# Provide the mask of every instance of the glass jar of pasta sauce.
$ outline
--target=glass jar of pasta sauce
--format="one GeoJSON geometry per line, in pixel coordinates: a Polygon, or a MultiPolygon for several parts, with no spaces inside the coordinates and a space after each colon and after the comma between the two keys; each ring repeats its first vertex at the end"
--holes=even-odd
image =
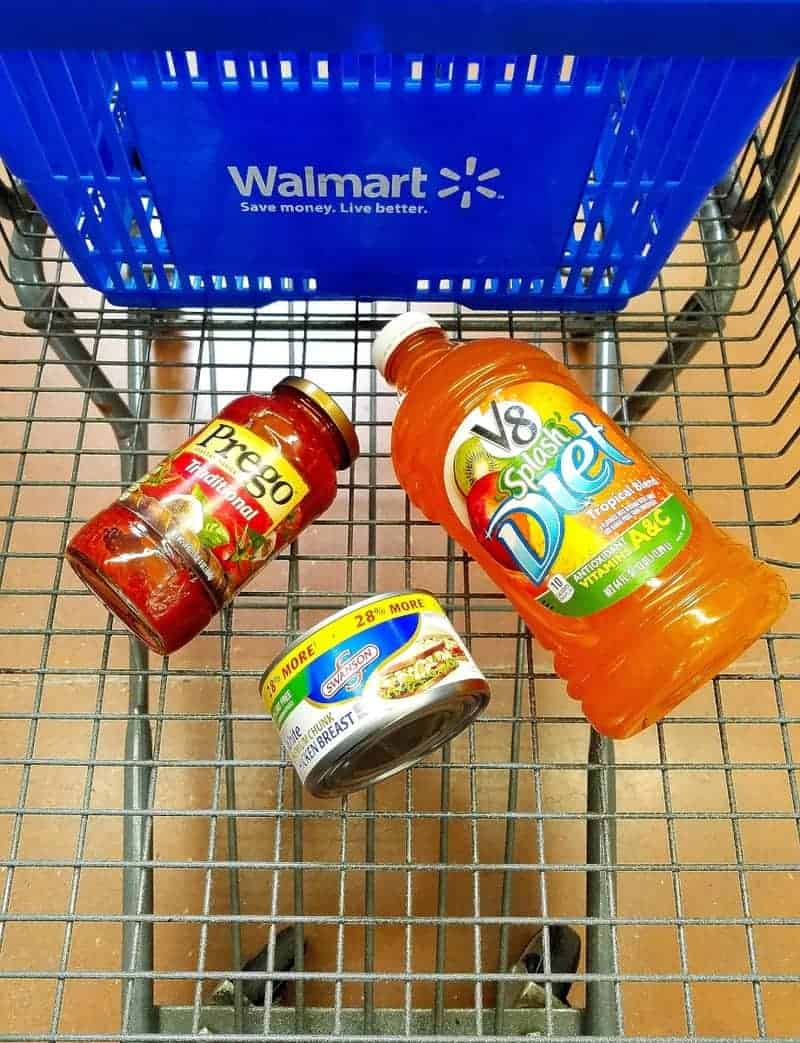
{"type": "Polygon", "coordinates": [[[152,649],[163,655],[177,650],[197,635],[220,610],[267,562],[332,504],[337,490],[336,471],[350,467],[360,453],[357,437],[349,418],[326,392],[303,378],[290,377],[281,381],[269,395],[247,395],[234,400],[213,420],[80,529],[67,546],[67,558],[79,577],[126,626],[152,649]]]}

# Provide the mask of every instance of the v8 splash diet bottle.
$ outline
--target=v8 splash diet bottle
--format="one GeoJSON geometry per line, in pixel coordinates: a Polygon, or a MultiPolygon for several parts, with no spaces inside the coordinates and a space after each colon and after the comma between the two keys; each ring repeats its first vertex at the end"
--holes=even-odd
{"type": "Polygon", "coordinates": [[[654,464],[580,388],[563,366],[533,346],[504,338],[451,345],[434,319],[420,313],[406,313],[393,319],[375,338],[374,362],[387,381],[404,395],[393,426],[392,455],[397,477],[416,506],[466,548],[507,596],[543,645],[554,651],[556,668],[596,729],[613,737],[629,737],[654,722],[734,660],[775,621],[787,605],[787,592],[781,577],[713,525],[664,471],[654,464]]]}

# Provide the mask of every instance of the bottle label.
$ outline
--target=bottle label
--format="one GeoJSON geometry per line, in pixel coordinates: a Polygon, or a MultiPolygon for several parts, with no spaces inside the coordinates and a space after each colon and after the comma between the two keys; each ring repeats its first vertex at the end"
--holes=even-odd
{"type": "Polygon", "coordinates": [[[299,505],[309,490],[303,478],[282,454],[280,448],[255,435],[252,431],[230,421],[215,419],[126,491],[122,499],[168,541],[189,557],[219,596],[227,600],[272,556],[296,536],[302,526],[299,505]]]}
{"type": "Polygon", "coordinates": [[[552,612],[571,617],[588,616],[623,599],[663,570],[685,547],[691,535],[691,522],[683,505],[636,447],[620,440],[605,415],[561,386],[543,382],[526,382],[498,391],[475,408],[458,427],[445,457],[444,478],[449,501],[462,522],[474,533],[479,543],[505,568],[518,575],[533,597],[552,612]]]}

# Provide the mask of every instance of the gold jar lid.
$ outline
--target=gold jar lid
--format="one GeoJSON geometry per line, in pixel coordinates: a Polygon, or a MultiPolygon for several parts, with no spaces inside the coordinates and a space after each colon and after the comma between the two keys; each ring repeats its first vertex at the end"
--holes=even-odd
{"type": "Polygon", "coordinates": [[[316,384],[302,377],[289,376],[280,381],[273,390],[283,387],[288,387],[314,402],[319,409],[324,412],[336,429],[341,439],[344,449],[342,465],[337,468],[341,470],[350,467],[360,455],[360,446],[354,426],[345,413],[335,400],[316,384]]]}

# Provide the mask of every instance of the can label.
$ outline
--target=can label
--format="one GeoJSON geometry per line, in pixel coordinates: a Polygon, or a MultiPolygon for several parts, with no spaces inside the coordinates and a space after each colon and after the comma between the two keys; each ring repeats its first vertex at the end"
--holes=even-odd
{"type": "Polygon", "coordinates": [[[215,419],[126,491],[122,499],[190,558],[207,580],[225,600],[233,595],[277,550],[292,539],[300,524],[299,504],[309,491],[306,482],[278,448],[237,423],[215,419]]]}
{"type": "Polygon", "coordinates": [[[262,683],[262,697],[278,728],[288,756],[304,782],[322,755],[341,744],[351,749],[356,730],[365,735],[385,721],[405,712],[414,700],[421,705],[438,685],[484,677],[434,597],[421,592],[408,592],[361,604],[317,629],[295,645],[269,670],[262,683]]]}
{"type": "Polygon", "coordinates": [[[691,521],[682,504],[637,448],[617,435],[603,413],[561,386],[545,382],[522,382],[491,395],[466,417],[453,436],[445,459],[444,480],[449,500],[459,518],[497,562],[517,575],[532,597],[554,613],[574,617],[588,616],[622,600],[659,573],[686,547],[691,535],[691,521]]]}

